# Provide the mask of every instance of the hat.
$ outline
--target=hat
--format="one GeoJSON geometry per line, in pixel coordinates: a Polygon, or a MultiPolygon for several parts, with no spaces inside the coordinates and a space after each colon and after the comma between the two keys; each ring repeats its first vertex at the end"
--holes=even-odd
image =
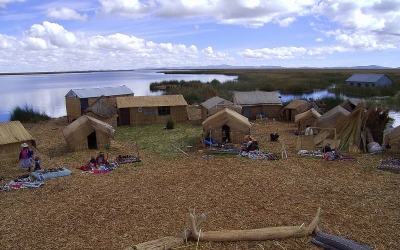
{"type": "Polygon", "coordinates": [[[29,147],[27,143],[22,143],[24,144],[21,144],[22,147],[29,147]]]}

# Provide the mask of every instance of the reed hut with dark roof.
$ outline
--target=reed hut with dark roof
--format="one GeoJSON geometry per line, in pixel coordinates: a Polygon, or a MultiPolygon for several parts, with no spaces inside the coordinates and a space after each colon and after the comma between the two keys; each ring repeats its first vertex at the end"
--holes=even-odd
{"type": "Polygon", "coordinates": [[[277,118],[281,117],[281,113],[283,105],[277,93],[278,92],[266,92],[256,90],[258,91],[242,92],[234,92],[233,103],[242,107],[242,112],[241,114],[251,120],[255,120],[260,114],[268,118],[277,118]]]}
{"type": "Polygon", "coordinates": [[[90,149],[100,149],[105,148],[110,146],[111,140],[114,136],[115,132],[114,128],[109,124],[92,117],[86,115],[82,115],[77,119],[63,129],[63,135],[66,142],[69,147],[72,151],[78,151],[90,149]]]}
{"type": "Polygon", "coordinates": [[[161,124],[170,121],[177,123],[188,121],[187,103],[182,95],[163,95],[161,96],[139,96],[135,97],[131,96],[127,97],[117,97],[117,107],[119,115],[119,125],[127,125],[150,124],[161,124]]]}
{"type": "Polygon", "coordinates": [[[220,97],[216,96],[213,97],[200,104],[201,110],[201,118],[203,121],[207,119],[210,116],[216,113],[225,108],[227,108],[231,109],[240,114],[242,110],[242,107],[224,99],[220,97]]]}
{"type": "Polygon", "coordinates": [[[86,109],[84,113],[89,116],[93,117],[97,119],[107,123],[113,126],[117,126],[118,111],[117,108],[113,107],[102,101],[103,96],[97,99],[93,104],[86,109]]]}
{"type": "Polygon", "coordinates": [[[295,121],[295,116],[308,110],[309,109],[309,105],[308,101],[304,100],[296,99],[297,100],[292,100],[283,110],[283,118],[288,121],[295,121]]]}
{"type": "Polygon", "coordinates": [[[14,163],[18,162],[19,155],[21,148],[21,143],[27,143],[30,148],[36,147],[36,143],[33,138],[25,128],[20,121],[12,121],[8,122],[0,122],[0,164],[7,164],[14,163]]]}
{"type": "Polygon", "coordinates": [[[85,110],[89,107],[100,97],[102,97],[102,101],[108,105],[116,108],[116,97],[134,96],[134,93],[127,87],[124,84],[123,86],[111,87],[90,88],[76,89],[71,89],[65,96],[66,100],[67,120],[71,121],[78,118],[84,114],[85,110]]]}
{"type": "Polygon", "coordinates": [[[224,108],[215,114],[209,117],[204,121],[202,122],[203,132],[201,137],[204,144],[204,139],[211,133],[211,138],[215,139],[218,142],[222,142],[223,131],[225,131],[225,135],[228,139],[228,142],[242,144],[245,136],[251,134],[251,125],[247,117],[245,117],[238,113],[228,108],[224,108]]]}

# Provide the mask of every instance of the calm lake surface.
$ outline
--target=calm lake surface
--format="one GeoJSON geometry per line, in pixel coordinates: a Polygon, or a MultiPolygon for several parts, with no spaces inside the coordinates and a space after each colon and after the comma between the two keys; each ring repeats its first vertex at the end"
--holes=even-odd
{"type": "Polygon", "coordinates": [[[161,92],[150,92],[149,86],[153,82],[160,82],[166,80],[186,80],[184,81],[199,80],[202,82],[210,82],[215,79],[221,82],[231,80],[235,80],[237,76],[213,75],[208,75],[202,74],[198,75],[184,74],[167,74],[159,73],[155,70],[137,70],[133,71],[102,72],[84,73],[46,74],[16,75],[6,75],[0,76],[0,82],[2,89],[0,96],[0,122],[9,121],[11,111],[16,107],[25,107],[26,104],[31,107],[40,112],[44,112],[51,117],[61,117],[66,115],[65,96],[70,89],[85,88],[90,88],[125,85],[133,91],[135,96],[161,95],[161,92]]]}
{"type": "MultiPolygon", "coordinates": [[[[0,82],[2,89],[0,96],[0,122],[9,121],[11,111],[17,106],[22,107],[26,105],[40,112],[44,112],[51,117],[60,117],[66,115],[65,96],[69,90],[79,88],[89,88],[125,85],[133,91],[135,96],[161,95],[163,92],[150,92],[150,83],[172,80],[186,80],[184,81],[198,80],[202,82],[210,82],[215,79],[221,82],[235,80],[237,76],[194,74],[167,74],[159,73],[155,70],[136,70],[134,71],[100,72],[84,73],[46,74],[16,75],[0,75],[0,82]]],[[[282,102],[286,102],[296,99],[307,99],[312,98],[315,100],[320,98],[334,96],[326,90],[319,90],[308,94],[290,95],[280,94],[282,102]]],[[[395,127],[400,125],[400,112],[391,111],[389,115],[395,120],[392,126],[395,127]]]]}

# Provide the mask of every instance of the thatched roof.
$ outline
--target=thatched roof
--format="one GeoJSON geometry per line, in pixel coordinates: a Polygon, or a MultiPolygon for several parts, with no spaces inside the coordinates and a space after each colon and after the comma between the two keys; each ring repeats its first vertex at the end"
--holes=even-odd
{"type": "Polygon", "coordinates": [[[223,125],[227,125],[233,129],[238,131],[242,131],[246,133],[248,132],[251,127],[251,125],[247,117],[245,117],[238,113],[230,109],[226,108],[209,117],[204,121],[203,120],[202,125],[203,129],[216,128],[222,127],[223,125]]]}
{"type": "Polygon", "coordinates": [[[117,97],[117,107],[120,108],[130,108],[147,107],[151,107],[174,106],[187,106],[187,103],[183,96],[184,95],[162,95],[160,96],[143,96],[117,97]]]}
{"type": "Polygon", "coordinates": [[[314,117],[314,118],[318,118],[322,115],[321,114],[317,112],[314,108],[311,108],[311,109],[299,114],[295,116],[295,122],[297,123],[299,121],[307,119],[314,117]]]}
{"type": "Polygon", "coordinates": [[[317,126],[322,128],[335,127],[336,122],[340,119],[340,117],[344,115],[345,116],[349,114],[350,112],[342,107],[343,106],[338,105],[321,116],[317,119],[317,126]]]}
{"type": "Polygon", "coordinates": [[[89,135],[94,131],[100,131],[111,138],[114,137],[115,129],[109,124],[94,118],[86,115],[83,115],[63,129],[63,134],[66,141],[69,146],[73,147],[81,142],[83,138],[85,138],[89,135]]]}
{"type": "Polygon", "coordinates": [[[295,99],[297,100],[293,100],[283,109],[291,109],[295,110],[302,109],[307,109],[308,107],[308,102],[305,100],[295,99]]]}
{"type": "Polygon", "coordinates": [[[0,145],[10,144],[19,142],[32,141],[32,145],[36,147],[36,143],[31,135],[29,134],[20,121],[11,121],[9,122],[1,122],[0,125],[0,145]]]}
{"type": "Polygon", "coordinates": [[[233,99],[235,104],[246,106],[247,105],[281,105],[282,107],[282,103],[277,93],[278,92],[268,92],[260,91],[256,90],[258,91],[244,92],[234,92],[234,96],[233,99]]]}
{"type": "Polygon", "coordinates": [[[233,103],[222,98],[217,96],[215,96],[211,98],[200,104],[202,106],[208,109],[214,108],[218,106],[235,105],[233,103]]]}
{"type": "Polygon", "coordinates": [[[99,116],[104,118],[108,118],[112,117],[116,115],[118,111],[117,109],[105,103],[100,99],[103,97],[100,97],[90,106],[86,109],[86,112],[91,112],[99,116]]]}
{"type": "Polygon", "coordinates": [[[66,97],[91,98],[95,97],[108,96],[131,95],[135,94],[129,89],[129,88],[124,85],[123,86],[111,87],[90,88],[75,89],[71,89],[66,95],[66,97]]]}

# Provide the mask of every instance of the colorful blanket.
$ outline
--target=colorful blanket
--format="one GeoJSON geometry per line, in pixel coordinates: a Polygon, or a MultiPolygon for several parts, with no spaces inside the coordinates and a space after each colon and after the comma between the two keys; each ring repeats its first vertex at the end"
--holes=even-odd
{"type": "Polygon", "coordinates": [[[257,159],[274,160],[279,160],[279,159],[275,154],[271,153],[267,153],[257,150],[253,151],[245,152],[247,151],[241,151],[238,156],[239,157],[247,157],[251,159],[257,159]]]}
{"type": "Polygon", "coordinates": [[[105,174],[112,171],[116,168],[119,167],[119,163],[117,162],[109,162],[108,164],[102,165],[97,168],[95,167],[91,167],[87,165],[84,165],[77,168],[81,170],[86,174],[105,174]]]}
{"type": "Polygon", "coordinates": [[[120,155],[116,158],[116,162],[120,164],[133,163],[137,162],[141,162],[141,159],[138,157],[134,155],[120,155]]]}
{"type": "Polygon", "coordinates": [[[42,181],[32,181],[29,175],[28,176],[24,175],[25,176],[21,176],[16,179],[9,182],[9,183],[2,186],[0,186],[0,191],[7,191],[15,189],[24,189],[35,188],[39,187],[45,183],[42,181]]]}
{"type": "Polygon", "coordinates": [[[382,160],[380,162],[377,168],[383,170],[389,170],[397,172],[400,172],[400,158],[389,157],[386,161],[382,160]]]}

